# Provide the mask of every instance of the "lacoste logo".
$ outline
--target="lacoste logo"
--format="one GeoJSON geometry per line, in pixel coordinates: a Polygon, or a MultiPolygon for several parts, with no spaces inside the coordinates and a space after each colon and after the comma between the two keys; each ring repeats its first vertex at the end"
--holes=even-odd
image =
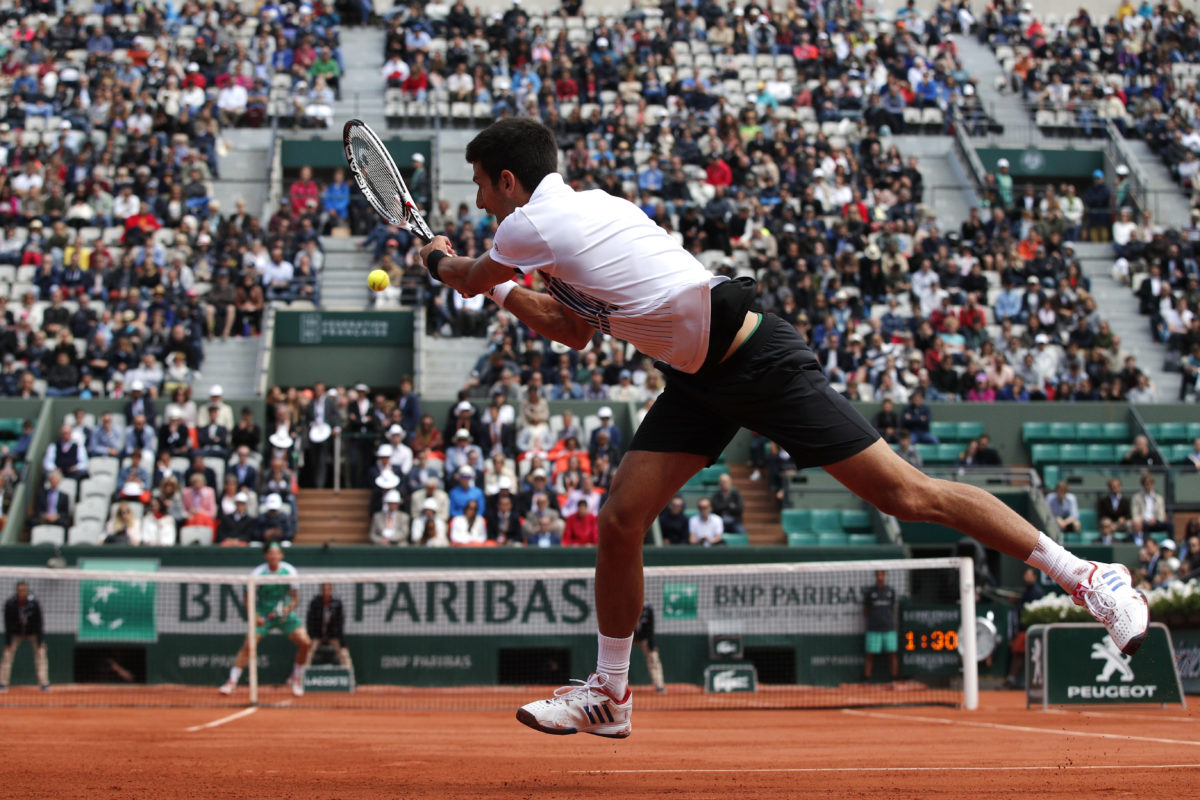
{"type": "Polygon", "coordinates": [[[1030,649],[1030,658],[1033,668],[1030,680],[1031,685],[1036,686],[1041,686],[1043,682],[1042,668],[1042,640],[1039,638],[1032,641],[1030,649]]]}
{"type": "Polygon", "coordinates": [[[730,692],[749,689],[749,675],[745,673],[740,674],[732,670],[727,670],[716,673],[712,679],[712,684],[714,692],[730,692]]]}
{"type": "Polygon", "coordinates": [[[1132,682],[1135,674],[1129,665],[1132,656],[1122,654],[1110,638],[1105,637],[1103,641],[1093,644],[1091,650],[1091,659],[1104,661],[1103,670],[1094,678],[1098,682],[1108,682],[1112,680],[1114,673],[1119,673],[1122,682],[1132,682]]]}

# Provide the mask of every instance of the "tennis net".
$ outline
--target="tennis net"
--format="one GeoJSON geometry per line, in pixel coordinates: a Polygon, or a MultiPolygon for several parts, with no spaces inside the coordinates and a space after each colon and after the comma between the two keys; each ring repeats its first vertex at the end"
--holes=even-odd
{"type": "MultiPolygon", "coordinates": [[[[40,609],[50,687],[39,692],[34,630],[27,640],[10,637],[4,660],[13,671],[0,705],[242,706],[246,704],[381,708],[512,708],[592,671],[597,653],[591,569],[316,571],[283,577],[232,572],[133,571],[107,569],[102,560],[90,569],[0,568],[0,587],[24,583],[40,609]],[[256,621],[267,625],[232,695],[218,693],[256,621]],[[307,630],[314,642],[302,674],[304,696],[295,697],[287,682],[294,672],[296,628],[307,630]]],[[[647,568],[643,637],[633,653],[631,676],[640,709],[831,707],[929,703],[974,707],[977,701],[973,567],[970,559],[929,559],[647,568]]]]}

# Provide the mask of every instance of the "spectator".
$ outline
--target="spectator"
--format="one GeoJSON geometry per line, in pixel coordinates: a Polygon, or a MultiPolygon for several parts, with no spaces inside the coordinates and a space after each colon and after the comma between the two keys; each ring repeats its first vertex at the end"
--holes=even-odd
{"type": "Polygon", "coordinates": [[[48,446],[42,464],[44,471],[48,473],[56,470],[61,473],[63,477],[80,481],[88,476],[88,457],[86,449],[73,435],[72,428],[68,425],[61,425],[59,439],[48,446]]]}
{"type": "Polygon", "coordinates": [[[930,432],[931,422],[931,410],[923,403],[924,393],[919,389],[912,392],[909,399],[909,403],[904,409],[900,423],[900,427],[909,432],[914,442],[925,444],[938,444],[938,439],[930,432]]]}
{"type": "Polygon", "coordinates": [[[581,498],[576,505],[575,513],[566,517],[564,529],[561,542],[563,546],[593,546],[597,544],[598,538],[598,530],[597,517],[591,510],[587,501],[581,498]]]}
{"type": "Polygon", "coordinates": [[[560,535],[554,530],[554,519],[550,514],[544,512],[534,515],[534,529],[526,535],[526,545],[536,547],[554,547],[561,546],[562,542],[560,535]]]}
{"type": "Polygon", "coordinates": [[[177,530],[174,518],[169,514],[165,504],[159,497],[152,497],[140,522],[141,527],[140,534],[142,545],[151,546],[174,546],[178,540],[177,530]]]}
{"type": "Polygon", "coordinates": [[[0,669],[0,692],[6,692],[10,684],[14,657],[21,644],[28,642],[33,652],[37,682],[43,692],[48,691],[50,686],[43,613],[37,598],[31,593],[26,582],[21,581],[16,584],[15,594],[6,601],[4,609],[5,641],[0,669]]]}
{"type": "Polygon", "coordinates": [[[313,597],[309,604],[306,615],[306,628],[312,644],[308,651],[305,666],[310,666],[317,651],[323,649],[332,650],[336,656],[338,663],[349,671],[352,682],[354,677],[354,669],[350,654],[345,641],[345,614],[342,602],[333,592],[333,585],[329,583],[322,583],[318,594],[313,597]]]}
{"type": "Polygon", "coordinates": [[[706,498],[702,498],[697,505],[698,513],[692,516],[688,521],[689,543],[693,545],[701,544],[704,546],[723,545],[724,522],[719,517],[712,513],[712,502],[706,498]]]}
{"type": "Polygon", "coordinates": [[[1161,457],[1155,452],[1150,449],[1148,438],[1140,434],[1135,437],[1130,449],[1122,457],[1120,461],[1121,465],[1136,466],[1159,466],[1163,464],[1161,457]]]}
{"type": "Polygon", "coordinates": [[[1082,531],[1077,500],[1074,494],[1069,492],[1067,483],[1059,480],[1054,491],[1047,499],[1047,504],[1051,514],[1060,532],[1073,532],[1078,533],[1082,531]]]}
{"type": "Polygon", "coordinates": [[[744,502],[739,490],[733,485],[731,476],[727,473],[719,475],[717,491],[711,496],[710,501],[713,514],[721,518],[724,526],[724,533],[745,533],[743,522],[744,502]]]}
{"type": "Polygon", "coordinates": [[[87,451],[91,458],[107,457],[120,458],[124,451],[123,446],[123,438],[121,432],[114,427],[112,413],[106,412],[101,415],[101,424],[92,431],[88,439],[87,451]]]}
{"type": "Polygon", "coordinates": [[[897,451],[898,455],[910,464],[918,469],[923,469],[923,459],[920,453],[916,448],[913,442],[911,433],[906,429],[900,431],[897,451]]]}
{"type": "Polygon", "coordinates": [[[451,518],[462,516],[469,502],[474,501],[477,508],[483,507],[485,500],[482,490],[475,484],[476,476],[475,470],[468,465],[464,465],[455,472],[456,484],[448,491],[449,505],[449,514],[451,518]]]}
{"type": "Polygon", "coordinates": [[[277,542],[286,545],[290,545],[294,537],[294,531],[290,517],[282,512],[284,506],[282,497],[275,492],[267,495],[262,505],[263,510],[258,520],[258,529],[254,540],[268,543],[277,542]]]}
{"type": "Polygon", "coordinates": [[[450,525],[449,536],[451,544],[457,546],[476,546],[488,543],[487,531],[483,517],[479,512],[480,502],[473,498],[466,501],[461,514],[452,516],[450,525]]]}
{"type": "Polygon", "coordinates": [[[132,510],[128,503],[122,501],[115,510],[105,529],[106,535],[102,543],[106,545],[137,545],[141,543],[141,520],[133,514],[132,510]]]}
{"type": "Polygon", "coordinates": [[[502,494],[497,497],[493,507],[489,509],[485,516],[488,538],[500,545],[511,544],[523,544],[523,536],[520,517],[514,507],[513,497],[509,494],[502,494]]]}
{"type": "Polygon", "coordinates": [[[66,528],[70,519],[70,499],[66,491],[61,488],[62,474],[58,469],[53,469],[48,472],[45,485],[39,489],[34,502],[34,508],[33,525],[58,525],[66,528]]]}
{"type": "Polygon", "coordinates": [[[1142,491],[1136,494],[1131,500],[1129,522],[1131,534],[1135,543],[1139,544],[1148,537],[1146,534],[1160,532],[1172,535],[1174,530],[1165,508],[1164,498],[1154,490],[1155,482],[1153,475],[1145,474],[1141,480],[1142,491]]]}
{"type": "Polygon", "coordinates": [[[383,509],[377,512],[372,516],[370,525],[369,536],[372,543],[379,545],[404,545],[408,544],[411,522],[408,514],[400,509],[401,501],[400,491],[393,489],[386,492],[383,499],[383,509]]]}
{"type": "Polygon", "coordinates": [[[243,491],[239,491],[235,496],[235,510],[229,514],[222,514],[218,522],[215,538],[217,544],[225,546],[245,546],[258,538],[258,523],[251,515],[249,509],[249,495],[243,491]]]}

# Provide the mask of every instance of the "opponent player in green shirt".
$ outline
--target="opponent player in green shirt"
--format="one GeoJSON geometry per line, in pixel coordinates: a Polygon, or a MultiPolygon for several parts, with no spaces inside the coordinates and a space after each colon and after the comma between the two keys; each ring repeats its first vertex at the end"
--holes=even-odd
{"type": "MultiPolygon", "coordinates": [[[[298,697],[303,695],[303,680],[304,668],[311,642],[305,628],[295,610],[299,601],[298,583],[263,583],[256,586],[256,641],[260,641],[264,635],[274,629],[280,630],[297,646],[292,674],[288,680],[293,694],[298,697]]],[[[270,542],[264,546],[264,563],[255,568],[252,574],[256,576],[271,575],[297,575],[297,570],[283,559],[283,550],[278,542],[270,542]]],[[[249,642],[248,637],[237,655],[226,683],[221,686],[219,691],[226,695],[232,694],[249,660],[249,642]]]]}

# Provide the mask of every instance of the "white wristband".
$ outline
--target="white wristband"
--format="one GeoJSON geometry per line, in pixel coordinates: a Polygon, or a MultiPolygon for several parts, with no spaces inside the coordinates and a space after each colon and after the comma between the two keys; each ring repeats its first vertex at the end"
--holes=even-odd
{"type": "Polygon", "coordinates": [[[507,297],[518,284],[514,281],[510,280],[492,287],[486,292],[496,304],[503,308],[507,297]]]}

